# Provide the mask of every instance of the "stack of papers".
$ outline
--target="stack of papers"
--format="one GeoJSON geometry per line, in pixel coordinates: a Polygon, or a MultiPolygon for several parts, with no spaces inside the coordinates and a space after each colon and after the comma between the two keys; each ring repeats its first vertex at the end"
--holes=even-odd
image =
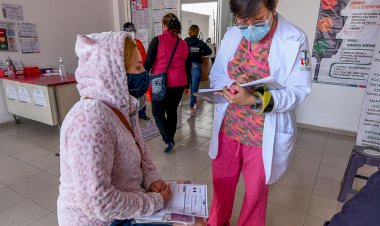
{"type": "Polygon", "coordinates": [[[137,223],[144,223],[161,222],[184,224],[190,225],[195,223],[195,217],[207,218],[208,216],[207,188],[207,185],[192,184],[188,183],[187,184],[176,181],[171,181],[167,183],[171,187],[172,195],[172,199],[165,205],[163,209],[148,217],[136,218],[135,221],[137,223]]]}

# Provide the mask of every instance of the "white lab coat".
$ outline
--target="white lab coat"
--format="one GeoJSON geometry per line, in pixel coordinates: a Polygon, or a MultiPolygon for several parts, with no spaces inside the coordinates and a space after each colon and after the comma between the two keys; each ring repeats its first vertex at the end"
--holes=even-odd
{"type": "MultiPolygon", "coordinates": [[[[310,67],[301,66],[301,58],[304,59],[305,54],[302,50],[308,50],[308,45],[307,38],[304,32],[287,21],[280,15],[278,15],[278,21],[276,30],[273,37],[269,55],[270,74],[274,76],[277,81],[286,88],[270,91],[274,100],[274,106],[272,112],[265,114],[262,149],[264,166],[267,184],[273,183],[283,175],[288,166],[296,141],[296,122],[294,110],[306,97],[311,91],[311,78],[310,67]]],[[[235,81],[229,78],[227,70],[228,63],[232,60],[239,45],[243,37],[237,27],[231,27],[227,31],[222,41],[210,74],[211,88],[221,88],[225,86],[230,87],[235,81]]],[[[213,160],[218,156],[218,139],[221,126],[228,104],[229,103],[223,103],[219,104],[215,104],[213,128],[209,151],[209,155],[213,160]]]]}

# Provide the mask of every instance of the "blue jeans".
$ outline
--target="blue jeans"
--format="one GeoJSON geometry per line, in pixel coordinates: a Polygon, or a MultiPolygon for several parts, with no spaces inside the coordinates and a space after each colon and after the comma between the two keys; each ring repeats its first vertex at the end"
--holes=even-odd
{"type": "Polygon", "coordinates": [[[196,102],[196,98],[193,94],[197,92],[198,92],[200,82],[202,73],[202,68],[201,64],[192,62],[191,75],[191,94],[190,107],[193,108],[197,101],[196,102]]]}

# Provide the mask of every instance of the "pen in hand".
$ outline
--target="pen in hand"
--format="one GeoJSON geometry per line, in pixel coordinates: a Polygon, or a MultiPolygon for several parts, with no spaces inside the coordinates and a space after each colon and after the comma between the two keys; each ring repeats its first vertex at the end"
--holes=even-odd
{"type": "MultiPolygon", "coordinates": [[[[229,89],[229,90],[232,94],[236,94],[238,92],[236,90],[232,85],[229,89]]],[[[244,73],[241,68],[242,67],[238,67],[238,68],[241,73],[242,74],[238,76],[240,76],[244,75],[244,73]]]]}

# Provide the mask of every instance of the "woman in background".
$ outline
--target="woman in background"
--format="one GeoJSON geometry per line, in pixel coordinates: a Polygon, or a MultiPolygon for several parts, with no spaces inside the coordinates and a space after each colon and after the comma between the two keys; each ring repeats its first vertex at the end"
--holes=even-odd
{"type": "Polygon", "coordinates": [[[178,36],[181,31],[181,24],[177,16],[171,13],[169,13],[164,16],[162,21],[163,33],[153,38],[149,46],[146,60],[144,66],[147,71],[151,71],[151,74],[159,74],[165,72],[170,57],[175,47],[177,41],[179,38],[179,42],[170,65],[169,65],[167,73],[167,94],[166,99],[158,101],[152,100],[152,110],[155,121],[162,137],[166,145],[165,152],[168,153],[172,150],[175,144],[174,141],[174,137],[177,125],[177,109],[182,97],[185,88],[188,87],[189,81],[191,74],[191,64],[189,54],[189,48],[186,42],[184,41],[178,36]]]}
{"type": "Polygon", "coordinates": [[[188,112],[191,116],[195,117],[197,112],[195,106],[197,103],[197,98],[192,94],[198,92],[200,81],[201,81],[202,69],[203,56],[211,55],[212,51],[207,44],[198,38],[199,32],[199,27],[196,25],[191,25],[189,28],[189,37],[185,39],[190,49],[191,65],[191,92],[190,109],[188,112]]]}
{"type": "MultiPolygon", "coordinates": [[[[137,49],[138,49],[142,59],[142,65],[144,65],[146,57],[146,52],[142,42],[138,39],[137,40],[136,35],[137,29],[136,29],[134,24],[130,22],[128,22],[123,25],[123,27],[124,31],[128,32],[133,33],[135,37],[134,39],[136,43],[137,49]]],[[[145,103],[144,105],[139,111],[139,118],[146,120],[150,120],[150,119],[146,114],[146,108],[145,103]]],[[[148,96],[151,91],[151,88],[148,88],[148,92],[146,93],[148,96]]]]}

